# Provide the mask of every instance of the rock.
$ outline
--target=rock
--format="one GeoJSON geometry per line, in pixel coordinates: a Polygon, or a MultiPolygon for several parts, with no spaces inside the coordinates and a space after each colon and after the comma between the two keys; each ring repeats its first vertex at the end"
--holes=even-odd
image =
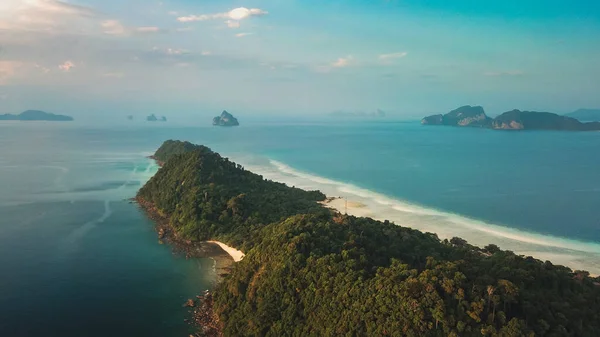
{"type": "Polygon", "coordinates": [[[482,127],[489,127],[492,119],[487,116],[481,106],[471,106],[467,105],[454,110],[444,115],[439,114],[426,117],[422,119],[421,124],[428,125],[442,125],[459,126],[482,127]]]}
{"type": "Polygon", "coordinates": [[[426,117],[421,120],[421,124],[426,125],[443,125],[443,115],[441,114],[436,114],[438,115],[434,115],[426,117]]]}
{"type": "Polygon", "coordinates": [[[154,114],[152,114],[145,119],[150,122],[156,122],[158,121],[162,122],[166,122],[167,120],[165,116],[163,116],[159,118],[154,114]]]}
{"type": "Polygon", "coordinates": [[[239,126],[239,123],[237,119],[232,115],[226,111],[223,111],[221,115],[213,118],[213,125],[216,126],[239,126]]]}
{"type": "Polygon", "coordinates": [[[188,299],[184,305],[182,306],[187,307],[194,307],[195,305],[195,301],[192,299],[188,299]]]}

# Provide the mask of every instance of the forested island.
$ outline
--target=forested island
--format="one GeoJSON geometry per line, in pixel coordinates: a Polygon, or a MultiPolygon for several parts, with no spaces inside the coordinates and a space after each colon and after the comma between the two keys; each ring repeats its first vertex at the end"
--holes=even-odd
{"type": "Polygon", "coordinates": [[[436,235],[398,226],[390,222],[344,215],[324,207],[320,202],[327,198],[319,191],[307,191],[266,180],[204,146],[169,140],[154,154],[163,166],[138,193],[137,200],[150,213],[159,216],[176,236],[189,245],[206,240],[218,240],[244,251],[246,255],[217,286],[201,307],[204,327],[197,335],[256,336],[595,336],[600,330],[600,282],[584,272],[504,251],[494,245],[478,248],[459,238],[440,240],[436,235]]]}
{"type": "Polygon", "coordinates": [[[46,112],[37,110],[28,110],[16,115],[12,114],[8,114],[0,115],[0,120],[19,121],[71,121],[75,120],[72,117],[64,115],[60,115],[46,112]]]}
{"type": "Polygon", "coordinates": [[[422,119],[421,123],[425,125],[442,125],[466,127],[473,127],[488,128],[498,130],[553,130],[576,131],[593,131],[600,130],[600,122],[591,122],[583,123],[576,119],[569,117],[547,112],[524,111],[514,110],[503,113],[495,118],[491,118],[486,115],[484,109],[480,106],[463,106],[443,115],[439,114],[426,117],[422,119]]]}

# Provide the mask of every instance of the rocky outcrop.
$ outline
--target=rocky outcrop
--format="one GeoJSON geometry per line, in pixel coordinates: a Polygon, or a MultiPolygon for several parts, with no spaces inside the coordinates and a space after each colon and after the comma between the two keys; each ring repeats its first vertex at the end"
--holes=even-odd
{"type": "Polygon", "coordinates": [[[436,114],[438,115],[434,115],[426,117],[421,120],[421,124],[426,125],[443,125],[443,115],[441,114],[436,114]]]}
{"type": "Polygon", "coordinates": [[[216,126],[239,126],[239,123],[237,119],[232,115],[226,111],[223,111],[221,115],[213,118],[213,125],[216,126]]]}
{"type": "Polygon", "coordinates": [[[441,125],[458,126],[481,127],[489,127],[492,119],[488,117],[481,106],[471,106],[467,105],[454,110],[444,115],[434,115],[423,118],[421,123],[425,125],[441,125]]]}
{"type": "Polygon", "coordinates": [[[147,121],[152,122],[160,121],[161,122],[166,122],[167,120],[165,116],[161,116],[159,119],[155,114],[152,114],[146,118],[147,121]]]}

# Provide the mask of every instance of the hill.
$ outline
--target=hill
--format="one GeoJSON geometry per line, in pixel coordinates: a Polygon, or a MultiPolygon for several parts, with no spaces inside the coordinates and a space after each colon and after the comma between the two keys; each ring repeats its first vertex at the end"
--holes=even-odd
{"type": "Polygon", "coordinates": [[[158,156],[166,160],[165,164],[139,192],[137,199],[161,213],[178,233],[191,241],[217,239],[244,251],[246,256],[216,288],[211,305],[218,326],[226,336],[339,336],[389,335],[402,336],[592,336],[600,329],[600,286],[588,274],[504,251],[492,244],[480,250],[459,238],[441,241],[434,235],[371,219],[346,216],[326,209],[317,202],[326,198],[318,191],[308,192],[264,179],[203,146],[170,141],[158,156]]]}
{"type": "Polygon", "coordinates": [[[0,115],[0,120],[30,121],[71,121],[75,120],[72,117],[64,115],[59,115],[37,110],[27,110],[18,115],[8,114],[0,115]]]}
{"type": "Polygon", "coordinates": [[[577,119],[581,121],[585,121],[589,122],[594,121],[600,121],[600,109],[579,109],[575,111],[567,114],[566,115],[566,116],[577,119]]]}

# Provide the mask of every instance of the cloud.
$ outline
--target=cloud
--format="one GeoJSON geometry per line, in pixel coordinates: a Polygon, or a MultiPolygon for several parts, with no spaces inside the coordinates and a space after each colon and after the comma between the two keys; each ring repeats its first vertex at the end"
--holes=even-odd
{"type": "Polygon", "coordinates": [[[168,48],[166,51],[167,54],[170,55],[181,55],[185,53],[187,53],[187,51],[182,49],[176,49],[168,48]]]}
{"type": "Polygon", "coordinates": [[[88,19],[96,16],[96,12],[90,8],[56,0],[2,0],[2,2],[7,2],[7,6],[0,6],[0,29],[15,31],[55,31],[72,29],[72,25],[73,20],[88,19]]]}
{"type": "Polygon", "coordinates": [[[127,31],[123,25],[117,20],[107,20],[102,22],[101,23],[101,27],[103,28],[103,32],[106,34],[113,35],[125,35],[127,31]]]}
{"type": "Polygon", "coordinates": [[[207,56],[212,55],[212,52],[208,51],[202,51],[201,54],[203,56],[207,56]]]}
{"type": "Polygon", "coordinates": [[[40,69],[41,72],[45,73],[49,73],[51,70],[50,69],[36,63],[35,65],[34,63],[34,67],[38,69],[40,69]]]}
{"type": "Polygon", "coordinates": [[[180,14],[176,11],[170,11],[169,10],[168,15],[175,16],[179,15],[180,14]]]}
{"type": "Polygon", "coordinates": [[[395,52],[397,53],[382,54],[378,57],[381,62],[387,64],[391,63],[394,60],[405,57],[409,53],[405,52],[395,52]]]}
{"type": "Polygon", "coordinates": [[[157,27],[153,26],[147,26],[143,27],[140,27],[134,28],[134,31],[141,33],[157,33],[161,31],[161,29],[157,27]]]}
{"type": "Polygon", "coordinates": [[[117,20],[105,20],[100,23],[103,33],[108,35],[121,36],[128,36],[132,34],[151,34],[164,32],[165,31],[155,26],[129,27],[127,27],[117,20]]]}
{"type": "Polygon", "coordinates": [[[483,75],[486,76],[492,77],[505,76],[520,76],[524,74],[524,72],[520,70],[511,70],[509,71],[492,71],[484,72],[483,75]]]}
{"type": "Polygon", "coordinates": [[[63,71],[66,72],[68,72],[73,68],[77,66],[71,61],[65,61],[64,63],[59,65],[58,68],[63,71]]]}
{"type": "Polygon", "coordinates": [[[263,16],[268,14],[268,12],[261,9],[255,8],[250,8],[240,7],[231,10],[227,12],[208,14],[197,15],[181,16],[177,18],[177,21],[184,23],[188,22],[201,21],[213,20],[218,19],[226,19],[225,23],[231,28],[238,28],[241,21],[251,17],[256,17],[263,16]]]}
{"type": "Polygon", "coordinates": [[[240,33],[234,35],[239,38],[251,35],[255,34],[254,33],[244,32],[245,33],[240,33]]]}
{"type": "Polygon", "coordinates": [[[341,57],[339,58],[335,61],[331,63],[331,66],[337,68],[341,68],[350,66],[353,63],[354,59],[352,55],[348,55],[347,57],[341,57]]]}

